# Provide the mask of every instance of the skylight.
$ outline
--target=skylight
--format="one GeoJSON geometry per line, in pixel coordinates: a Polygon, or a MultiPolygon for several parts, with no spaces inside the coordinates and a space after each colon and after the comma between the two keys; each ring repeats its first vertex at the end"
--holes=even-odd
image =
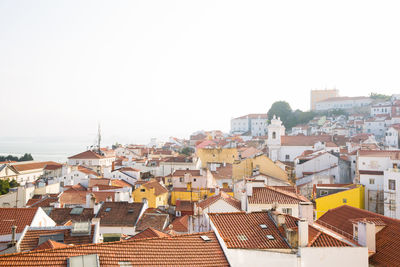
{"type": "Polygon", "coordinates": [[[267,229],[268,228],[267,225],[263,224],[260,224],[260,227],[263,229],[267,229]]]}
{"type": "Polygon", "coordinates": [[[72,209],[70,213],[70,215],[78,215],[82,214],[82,213],[84,209],[85,208],[80,207],[76,207],[72,209]]]}
{"type": "Polygon", "coordinates": [[[133,213],[135,211],[133,209],[129,209],[128,212],[129,213],[133,213]]]}
{"type": "Polygon", "coordinates": [[[208,236],[204,235],[201,235],[203,236],[199,236],[205,241],[211,241],[211,240],[208,236]]]}
{"type": "Polygon", "coordinates": [[[274,240],[275,239],[273,235],[266,235],[266,237],[270,240],[274,240]]]}
{"type": "Polygon", "coordinates": [[[107,212],[111,211],[111,207],[110,209],[109,207],[105,209],[105,212],[107,212]]]}

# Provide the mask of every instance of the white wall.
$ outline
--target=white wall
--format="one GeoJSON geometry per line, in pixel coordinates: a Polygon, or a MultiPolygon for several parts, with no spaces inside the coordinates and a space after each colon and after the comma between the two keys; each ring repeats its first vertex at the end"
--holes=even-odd
{"type": "Polygon", "coordinates": [[[351,267],[355,266],[360,267],[364,266],[366,267],[369,265],[368,260],[368,251],[367,247],[303,247],[299,249],[299,254],[301,257],[301,262],[299,266],[310,267],[336,267],[340,266],[343,267],[347,266],[351,267]]]}

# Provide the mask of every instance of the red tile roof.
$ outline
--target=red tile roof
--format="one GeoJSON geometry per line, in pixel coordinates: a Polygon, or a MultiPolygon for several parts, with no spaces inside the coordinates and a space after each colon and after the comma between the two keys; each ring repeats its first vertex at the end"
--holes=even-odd
{"type": "Polygon", "coordinates": [[[399,160],[400,158],[400,151],[392,150],[359,150],[359,156],[362,157],[389,157],[394,160],[399,160]]]}
{"type": "Polygon", "coordinates": [[[54,165],[58,165],[58,163],[51,161],[46,161],[44,162],[32,162],[24,163],[12,164],[12,167],[16,169],[19,172],[33,170],[40,169],[44,169],[46,165],[50,165],[48,164],[54,165]]]}
{"type": "Polygon", "coordinates": [[[278,229],[273,221],[269,216],[267,212],[255,212],[249,213],[241,212],[239,213],[220,213],[216,214],[212,213],[208,215],[215,226],[219,234],[223,239],[228,248],[259,249],[290,249],[289,246],[281,236],[278,229]],[[272,240],[268,239],[266,235],[271,235],[275,238],[272,240]],[[264,223],[268,228],[264,229],[259,226],[264,223]]]}
{"type": "Polygon", "coordinates": [[[40,195],[40,196],[35,198],[35,196],[26,203],[26,207],[47,207],[51,206],[52,203],[54,203],[58,202],[58,196],[44,195],[40,195]]]}
{"type": "Polygon", "coordinates": [[[229,264],[214,232],[207,232],[170,237],[143,239],[134,239],[125,241],[109,242],[95,244],[74,246],[63,248],[28,252],[4,255],[0,255],[0,266],[50,266],[55,267],[67,265],[67,259],[73,256],[95,254],[99,255],[100,266],[117,266],[121,262],[126,262],[136,266],[174,266],[178,265],[183,266],[229,266],[229,264]],[[209,237],[211,241],[205,241],[200,237],[203,235],[209,237]]]}
{"type": "Polygon", "coordinates": [[[282,136],[281,139],[282,146],[312,146],[319,141],[324,142],[331,142],[332,140],[332,136],[328,135],[307,136],[306,136],[299,135],[297,136],[282,136]]]}
{"type": "Polygon", "coordinates": [[[171,176],[175,177],[182,176],[182,177],[187,173],[193,176],[201,176],[200,171],[201,170],[175,170],[172,174],[171,176]]]}
{"type": "Polygon", "coordinates": [[[56,234],[60,234],[64,236],[63,244],[72,244],[76,245],[85,244],[90,244],[93,242],[94,226],[92,224],[91,230],[89,234],[84,236],[80,235],[81,236],[75,236],[71,235],[71,231],[72,227],[64,228],[66,229],[61,229],[61,227],[48,227],[40,229],[36,228],[29,229],[25,234],[23,238],[20,242],[20,247],[21,251],[29,251],[35,249],[39,249],[38,244],[40,236],[52,235],[56,234]]]}
{"type": "Polygon", "coordinates": [[[84,166],[79,165],[78,167],[78,171],[85,173],[87,175],[91,175],[98,176],[98,174],[94,171],[91,169],[84,166]]]}
{"type": "Polygon", "coordinates": [[[170,235],[159,231],[153,228],[150,227],[130,238],[128,239],[143,239],[147,238],[162,237],[169,237],[170,235]]]}
{"type": "Polygon", "coordinates": [[[216,168],[216,171],[211,171],[212,174],[215,179],[232,179],[232,164],[226,164],[226,166],[221,165],[220,167],[216,168]]]}
{"type": "Polygon", "coordinates": [[[248,199],[249,204],[271,204],[275,202],[282,204],[296,204],[303,201],[308,202],[309,200],[300,194],[292,193],[288,191],[279,189],[278,187],[272,187],[267,186],[263,187],[254,187],[253,190],[252,196],[249,196],[248,199]]]}
{"type": "Polygon", "coordinates": [[[168,230],[174,230],[175,232],[186,233],[189,231],[188,226],[189,226],[188,221],[189,217],[188,215],[184,215],[186,216],[178,217],[169,225],[168,230]]]}
{"type": "Polygon", "coordinates": [[[90,220],[95,217],[93,208],[85,208],[83,209],[81,214],[71,214],[72,208],[52,208],[50,212],[49,213],[49,217],[53,219],[56,223],[58,225],[64,225],[69,222],[92,221],[90,220]]]}
{"type": "Polygon", "coordinates": [[[369,263],[376,266],[400,266],[400,220],[391,218],[365,210],[360,209],[346,205],[344,205],[328,211],[317,220],[317,223],[321,221],[337,228],[353,236],[353,223],[358,220],[364,218],[369,221],[375,222],[379,225],[386,225],[383,229],[376,233],[376,253],[370,257],[369,263]]]}
{"type": "Polygon", "coordinates": [[[152,180],[144,184],[143,185],[143,186],[150,190],[154,188],[155,195],[158,196],[162,194],[168,193],[168,190],[163,186],[156,180],[152,180]]]}
{"type": "Polygon", "coordinates": [[[27,225],[31,225],[33,219],[38,209],[39,208],[0,208],[0,235],[11,235],[11,226],[16,224],[16,233],[21,233],[27,225]]]}
{"type": "Polygon", "coordinates": [[[70,157],[67,158],[69,159],[100,159],[104,158],[104,157],[90,150],[86,151],[72,156],[70,157]]]}
{"type": "Polygon", "coordinates": [[[100,218],[100,223],[101,227],[107,226],[130,227],[134,227],[139,219],[139,216],[143,207],[143,203],[114,202],[105,202],[100,209],[95,218],[100,218]]]}
{"type": "Polygon", "coordinates": [[[221,192],[217,195],[213,195],[210,197],[198,203],[197,206],[201,207],[203,210],[219,200],[222,200],[226,202],[235,208],[239,211],[241,211],[241,202],[238,200],[237,200],[231,196],[224,192],[221,192]]]}
{"type": "Polygon", "coordinates": [[[47,249],[64,248],[69,246],[65,244],[57,242],[50,239],[49,239],[34,249],[32,250],[43,250],[47,249]]]}
{"type": "Polygon", "coordinates": [[[146,211],[139,220],[136,226],[136,231],[142,231],[146,229],[151,228],[156,230],[163,231],[166,226],[168,225],[169,219],[169,214],[153,212],[155,213],[146,211]]]}

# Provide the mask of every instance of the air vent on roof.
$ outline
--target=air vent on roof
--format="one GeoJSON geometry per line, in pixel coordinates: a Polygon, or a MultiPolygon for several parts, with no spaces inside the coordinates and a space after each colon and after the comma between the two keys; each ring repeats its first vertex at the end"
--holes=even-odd
{"type": "Polygon", "coordinates": [[[270,240],[274,240],[275,239],[273,235],[266,235],[266,237],[270,240]]]}
{"type": "Polygon", "coordinates": [[[267,229],[268,228],[267,225],[263,224],[260,224],[260,227],[263,229],[267,229]]]}
{"type": "Polygon", "coordinates": [[[248,240],[246,236],[244,235],[237,235],[237,238],[241,241],[247,241],[248,240]]]}
{"type": "Polygon", "coordinates": [[[72,227],[71,234],[73,236],[81,236],[88,235],[90,234],[91,226],[90,222],[75,222],[72,227]]]}
{"type": "Polygon", "coordinates": [[[211,240],[208,236],[204,235],[201,235],[203,236],[199,236],[205,241],[211,241],[211,240]]]}
{"type": "Polygon", "coordinates": [[[84,209],[85,208],[80,207],[76,207],[72,209],[70,213],[70,215],[78,215],[82,214],[82,213],[84,209]]]}

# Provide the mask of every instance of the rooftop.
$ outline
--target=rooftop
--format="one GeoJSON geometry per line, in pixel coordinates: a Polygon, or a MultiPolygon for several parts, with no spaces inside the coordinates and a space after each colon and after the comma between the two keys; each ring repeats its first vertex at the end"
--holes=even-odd
{"type": "Polygon", "coordinates": [[[20,266],[24,265],[35,266],[50,266],[54,267],[63,266],[67,266],[67,259],[74,256],[96,254],[98,255],[101,266],[118,266],[121,262],[137,266],[151,265],[152,266],[175,266],[179,263],[182,266],[230,266],[219,243],[213,231],[205,233],[200,233],[159,238],[139,239],[133,239],[125,241],[109,242],[95,244],[74,246],[63,248],[35,251],[5,255],[0,256],[0,265],[5,266],[20,266]],[[207,236],[211,241],[204,241],[200,236],[207,236]]]}
{"type": "Polygon", "coordinates": [[[135,226],[139,218],[141,211],[143,207],[143,203],[114,202],[105,202],[102,206],[98,213],[96,217],[100,219],[100,223],[101,227],[108,226],[131,227],[135,226]]]}

